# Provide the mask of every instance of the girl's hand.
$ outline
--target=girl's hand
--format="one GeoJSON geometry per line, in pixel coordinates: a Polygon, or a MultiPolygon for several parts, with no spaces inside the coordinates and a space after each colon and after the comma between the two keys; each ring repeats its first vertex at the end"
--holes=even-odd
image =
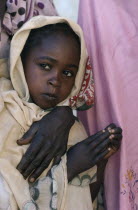
{"type": "Polygon", "coordinates": [[[111,124],[103,130],[91,136],[79,143],[78,143],[69,149],[67,153],[67,165],[68,181],[71,181],[76,175],[89,169],[99,162],[105,158],[107,159],[108,158],[119,149],[122,137],[122,129],[118,127],[117,127],[113,124],[111,124]],[[112,149],[113,149],[115,148],[114,153],[113,151],[110,155],[112,149]]]}
{"type": "Polygon", "coordinates": [[[57,107],[51,112],[45,116],[40,121],[33,124],[28,132],[21,139],[17,141],[18,145],[24,145],[30,143],[31,143],[29,147],[18,165],[17,168],[21,173],[24,176],[25,180],[28,176],[30,182],[34,182],[48,166],[53,158],[54,160],[53,165],[59,163],[61,159],[62,155],[63,156],[67,149],[67,145],[68,137],[70,129],[74,123],[75,122],[75,118],[72,113],[72,110],[68,107],[57,107]]]}
{"type": "Polygon", "coordinates": [[[110,138],[111,138],[111,140],[109,144],[108,143],[108,148],[109,152],[108,153],[104,158],[105,159],[107,159],[115,153],[116,153],[120,146],[121,142],[117,140],[121,138],[122,140],[122,129],[118,127],[115,126],[115,124],[111,124],[104,129],[107,130],[112,134],[110,138]]]}

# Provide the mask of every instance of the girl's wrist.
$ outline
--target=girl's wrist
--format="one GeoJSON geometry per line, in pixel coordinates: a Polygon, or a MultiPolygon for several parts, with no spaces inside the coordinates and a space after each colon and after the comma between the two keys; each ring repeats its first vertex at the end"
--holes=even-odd
{"type": "Polygon", "coordinates": [[[67,153],[67,174],[68,182],[70,182],[77,174],[72,167],[72,165],[69,159],[69,155],[67,153]]]}

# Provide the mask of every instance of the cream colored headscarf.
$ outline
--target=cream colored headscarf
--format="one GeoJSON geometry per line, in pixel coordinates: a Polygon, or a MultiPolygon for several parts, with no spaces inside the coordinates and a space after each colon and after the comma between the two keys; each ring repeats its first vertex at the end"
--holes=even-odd
{"type": "MultiPolygon", "coordinates": [[[[9,64],[10,68],[10,76],[11,80],[4,78],[0,78],[0,118],[1,122],[0,127],[0,185],[1,186],[0,191],[0,209],[6,208],[7,203],[10,209],[15,210],[19,208],[26,210],[37,209],[44,210],[42,209],[75,210],[77,209],[82,210],[88,210],[92,209],[92,205],[90,196],[89,187],[82,187],[82,185],[87,185],[94,180],[92,177],[95,172],[95,168],[87,173],[76,177],[72,183],[72,185],[68,185],[67,179],[66,160],[66,154],[63,158],[59,165],[52,168],[49,178],[45,176],[47,169],[41,176],[41,178],[32,186],[30,188],[28,183],[16,169],[16,167],[26,150],[27,146],[20,147],[16,144],[16,140],[20,138],[29,128],[32,123],[41,119],[47,113],[36,105],[29,102],[29,98],[30,98],[27,84],[25,78],[22,64],[20,54],[29,35],[31,29],[38,28],[50,24],[64,22],[70,25],[71,27],[80,38],[81,46],[81,55],[79,67],[74,86],[70,95],[67,99],[58,105],[69,105],[69,97],[72,97],[79,93],[82,83],[85,71],[85,68],[87,60],[87,54],[82,31],[78,25],[73,22],[61,17],[51,17],[37,16],[28,21],[15,35],[11,43],[10,58],[9,64]]],[[[69,145],[72,145],[86,138],[87,136],[85,130],[79,122],[76,122],[70,131],[69,140],[69,145]]],[[[8,77],[7,65],[2,59],[0,62],[0,66],[2,74],[8,77]]]]}
{"type": "MultiPolygon", "coordinates": [[[[39,16],[33,18],[25,24],[24,25],[15,35],[12,40],[11,44],[10,57],[10,75],[13,86],[19,95],[22,100],[28,101],[29,99],[29,93],[26,81],[24,75],[23,69],[21,61],[20,54],[22,50],[29,35],[31,29],[39,28],[50,24],[60,23],[64,22],[70,25],[74,32],[79,36],[81,45],[81,54],[79,68],[76,78],[74,86],[70,95],[68,98],[74,96],[78,94],[81,88],[82,83],[85,71],[86,64],[88,55],[86,49],[82,31],[78,24],[75,24],[75,23],[64,18],[58,17],[49,17],[39,16]]],[[[60,103],[60,105],[66,104],[69,105],[69,101],[68,103],[66,99],[64,102],[60,103]]]]}

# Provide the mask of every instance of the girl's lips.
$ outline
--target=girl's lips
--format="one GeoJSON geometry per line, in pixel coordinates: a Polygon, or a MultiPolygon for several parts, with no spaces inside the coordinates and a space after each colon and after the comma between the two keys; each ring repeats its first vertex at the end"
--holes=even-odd
{"type": "Polygon", "coordinates": [[[41,95],[43,95],[49,100],[56,100],[57,98],[57,96],[53,94],[45,93],[43,94],[41,95]]]}

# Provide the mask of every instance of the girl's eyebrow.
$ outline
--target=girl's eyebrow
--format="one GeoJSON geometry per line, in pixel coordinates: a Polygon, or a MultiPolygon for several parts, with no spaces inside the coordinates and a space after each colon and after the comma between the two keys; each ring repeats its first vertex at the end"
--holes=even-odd
{"type": "Polygon", "coordinates": [[[38,59],[44,60],[48,60],[53,62],[56,63],[57,61],[57,60],[51,57],[47,56],[41,56],[43,57],[38,57],[38,59]]]}
{"type": "Polygon", "coordinates": [[[78,69],[78,65],[73,64],[69,64],[68,66],[67,64],[67,67],[74,68],[78,69]]]}
{"type": "MultiPolygon", "coordinates": [[[[48,60],[55,63],[59,62],[55,59],[51,57],[47,56],[40,56],[42,57],[38,57],[38,59],[43,60],[48,60]]],[[[68,64],[67,67],[71,68],[75,68],[78,69],[78,65],[72,64],[68,64]]]]}

